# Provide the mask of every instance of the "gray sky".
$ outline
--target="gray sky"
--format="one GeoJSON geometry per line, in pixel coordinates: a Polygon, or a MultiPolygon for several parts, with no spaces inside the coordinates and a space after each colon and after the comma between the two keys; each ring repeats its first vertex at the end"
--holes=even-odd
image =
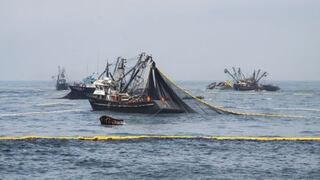
{"type": "Polygon", "coordinates": [[[174,79],[179,80],[221,80],[228,77],[222,72],[225,67],[239,66],[250,73],[255,68],[262,68],[270,73],[269,79],[278,80],[320,80],[320,0],[188,0],[58,0],[0,0],[0,80],[50,80],[51,76],[56,74],[58,64],[66,67],[69,78],[73,80],[81,79],[89,73],[96,71],[98,64],[100,72],[104,67],[106,59],[114,60],[117,56],[132,57],[143,51],[152,54],[158,65],[164,72],[174,79]]]}

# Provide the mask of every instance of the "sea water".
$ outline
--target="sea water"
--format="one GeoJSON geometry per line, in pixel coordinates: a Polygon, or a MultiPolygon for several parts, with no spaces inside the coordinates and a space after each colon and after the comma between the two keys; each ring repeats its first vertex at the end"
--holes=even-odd
{"type": "MultiPolygon", "coordinates": [[[[140,140],[89,142],[68,140],[0,141],[0,179],[160,179],[281,179],[320,179],[320,142],[263,142],[241,141],[219,141],[199,139],[182,140],[172,139],[162,140],[152,139],[140,140]]],[[[203,114],[156,114],[152,115],[136,114],[128,114],[105,111],[92,111],[88,100],[74,100],[60,99],[69,91],[55,91],[53,82],[1,82],[0,84],[0,136],[85,136],[108,135],[181,135],[204,136],[242,136],[320,137],[320,82],[276,82],[282,89],[277,92],[257,92],[253,91],[243,92],[228,90],[206,90],[205,86],[211,82],[178,82],[181,86],[196,95],[204,96],[206,102],[236,111],[303,116],[299,118],[280,118],[203,114]],[[99,118],[102,114],[125,120],[126,125],[109,127],[100,125],[99,118]]]]}

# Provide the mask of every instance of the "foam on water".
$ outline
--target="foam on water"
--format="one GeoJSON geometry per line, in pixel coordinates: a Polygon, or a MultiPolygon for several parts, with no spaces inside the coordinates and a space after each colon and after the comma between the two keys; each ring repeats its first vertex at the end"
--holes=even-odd
{"type": "Polygon", "coordinates": [[[297,96],[313,96],[316,94],[312,93],[306,93],[303,92],[299,93],[295,93],[292,95],[297,96]]]}

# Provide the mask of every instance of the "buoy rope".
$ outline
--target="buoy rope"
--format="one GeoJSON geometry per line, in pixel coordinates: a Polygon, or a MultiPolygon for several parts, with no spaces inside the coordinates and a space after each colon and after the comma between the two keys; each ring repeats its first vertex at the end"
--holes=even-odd
{"type": "Polygon", "coordinates": [[[250,116],[265,117],[282,118],[306,118],[303,116],[288,115],[276,114],[269,114],[257,113],[253,113],[239,112],[228,109],[223,108],[223,107],[211,104],[205,101],[194,96],[189,92],[186,90],[182,88],[172,80],[163,73],[158,69],[162,76],[163,76],[168,80],[175,86],[182,91],[196,100],[204,104],[209,107],[224,113],[235,115],[250,116]]]}
{"type": "Polygon", "coordinates": [[[115,136],[109,135],[111,136],[0,136],[0,141],[17,141],[40,140],[68,140],[91,141],[110,141],[133,140],[153,140],[151,139],[160,140],[176,140],[183,139],[181,140],[195,139],[203,140],[226,141],[313,141],[320,142],[320,137],[261,137],[239,136],[190,136],[168,135],[170,136],[164,135],[148,135],[126,136],[115,136]]]}

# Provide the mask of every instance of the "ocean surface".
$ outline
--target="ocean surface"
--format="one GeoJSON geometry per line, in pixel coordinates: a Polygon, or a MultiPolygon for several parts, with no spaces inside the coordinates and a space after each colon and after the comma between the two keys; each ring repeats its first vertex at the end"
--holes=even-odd
{"type": "MultiPolygon", "coordinates": [[[[320,179],[320,142],[267,142],[245,141],[220,141],[200,139],[162,139],[148,139],[144,140],[108,141],[93,142],[68,140],[0,141],[0,179],[173,179],[320,179]]],[[[0,136],[86,136],[109,135],[181,135],[204,136],[265,136],[272,137],[276,136],[287,137],[320,137],[320,82],[276,82],[282,89],[277,92],[241,92],[229,90],[206,90],[205,86],[211,82],[177,82],[183,87],[196,95],[204,96],[206,102],[236,111],[304,116],[300,118],[280,118],[222,115],[194,114],[162,115],[127,114],[104,111],[105,112],[92,111],[88,100],[74,100],[60,99],[69,91],[55,91],[53,82],[9,82],[1,81],[0,86],[0,136]],[[100,125],[99,118],[102,114],[125,120],[126,125],[109,127],[100,125]]]]}

